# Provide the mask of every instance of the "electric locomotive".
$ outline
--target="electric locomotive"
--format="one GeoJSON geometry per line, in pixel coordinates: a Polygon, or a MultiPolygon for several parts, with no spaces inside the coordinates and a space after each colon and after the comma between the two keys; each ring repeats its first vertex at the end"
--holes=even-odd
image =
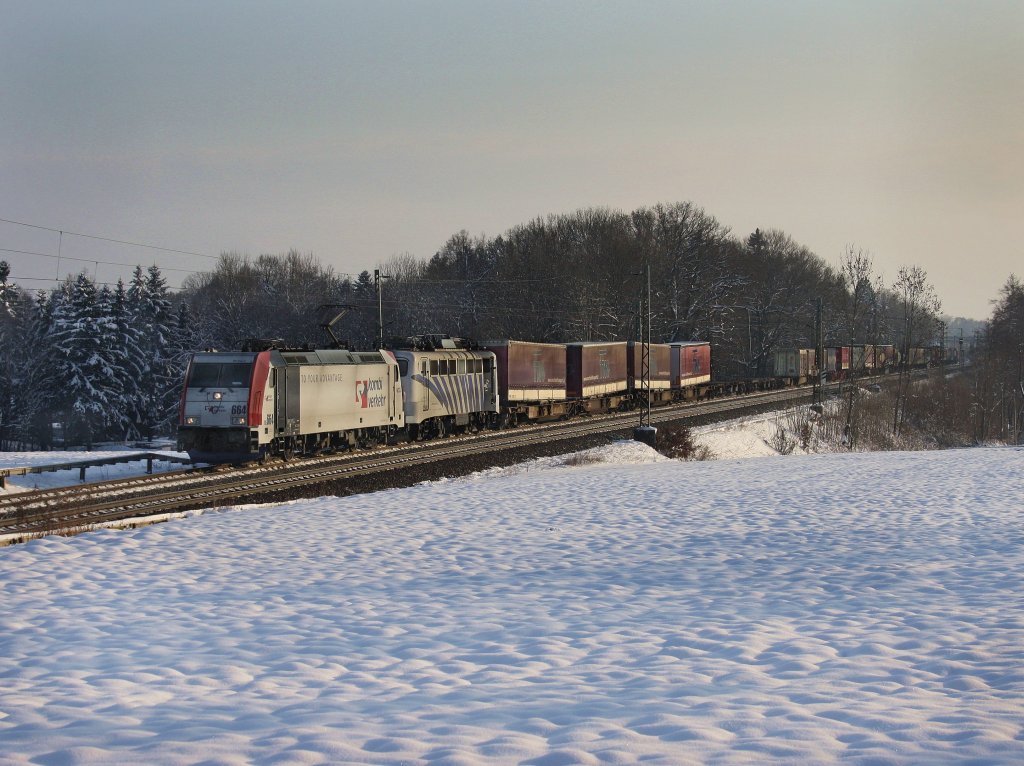
{"type": "Polygon", "coordinates": [[[179,446],[196,462],[246,462],[271,455],[289,456],[382,443],[405,424],[399,364],[391,351],[358,352],[339,349],[265,349],[238,352],[206,352],[193,354],[187,371],[179,421],[179,446]]]}
{"type": "Polygon", "coordinates": [[[406,428],[409,440],[443,437],[458,430],[476,431],[496,424],[499,411],[498,374],[494,352],[476,349],[473,343],[463,339],[437,335],[409,337],[395,343],[394,353],[400,369],[406,428]]]}

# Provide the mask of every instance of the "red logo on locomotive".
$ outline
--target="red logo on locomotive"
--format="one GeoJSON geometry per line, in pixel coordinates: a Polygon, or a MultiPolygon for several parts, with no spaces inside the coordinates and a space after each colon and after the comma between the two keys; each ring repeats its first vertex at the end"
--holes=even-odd
{"type": "Polygon", "coordinates": [[[384,392],[384,388],[383,381],[379,379],[356,380],[356,402],[361,409],[386,407],[387,402],[387,397],[384,392]]]}

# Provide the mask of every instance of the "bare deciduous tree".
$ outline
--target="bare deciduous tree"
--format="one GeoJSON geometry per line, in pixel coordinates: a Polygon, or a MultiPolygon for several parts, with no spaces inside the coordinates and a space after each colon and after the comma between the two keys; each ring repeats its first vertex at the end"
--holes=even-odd
{"type": "Polygon", "coordinates": [[[930,336],[941,305],[932,285],[928,281],[926,270],[916,266],[902,266],[899,271],[893,287],[901,312],[902,332],[900,373],[896,393],[893,417],[893,434],[898,435],[905,421],[906,413],[906,399],[910,385],[911,349],[920,345],[930,336]]]}
{"type": "Polygon", "coordinates": [[[866,327],[873,290],[872,283],[873,259],[869,252],[849,245],[841,257],[840,266],[840,274],[849,295],[846,313],[846,335],[851,344],[857,341],[864,342],[870,340],[866,327]]]}

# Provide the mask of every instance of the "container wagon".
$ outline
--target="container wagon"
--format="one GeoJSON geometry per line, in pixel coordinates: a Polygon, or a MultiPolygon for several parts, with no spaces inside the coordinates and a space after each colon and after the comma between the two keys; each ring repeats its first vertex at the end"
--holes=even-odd
{"type": "Polygon", "coordinates": [[[627,346],[627,376],[630,390],[637,403],[646,403],[647,382],[643,378],[643,355],[645,347],[649,349],[648,354],[648,376],[652,404],[660,404],[672,401],[672,360],[673,348],[668,344],[644,344],[630,341],[627,346]]]}
{"type": "Polygon", "coordinates": [[[817,372],[815,361],[816,353],[814,349],[788,349],[777,351],[774,358],[774,377],[786,379],[789,383],[801,384],[813,379],[817,372]]]}
{"type": "Polygon", "coordinates": [[[583,412],[605,411],[623,407],[628,401],[629,384],[626,342],[586,342],[566,344],[566,365],[567,397],[576,400],[574,411],[583,412]]]}
{"type": "Polygon", "coordinates": [[[694,341],[671,343],[672,388],[676,399],[688,399],[702,396],[705,387],[711,382],[711,352],[710,343],[694,341]]]}
{"type": "Polygon", "coordinates": [[[481,349],[494,353],[497,370],[497,385],[500,402],[500,425],[513,425],[521,419],[533,420],[560,417],[569,414],[570,408],[567,398],[566,355],[566,345],[560,344],[539,343],[504,339],[482,342],[481,349]]]}

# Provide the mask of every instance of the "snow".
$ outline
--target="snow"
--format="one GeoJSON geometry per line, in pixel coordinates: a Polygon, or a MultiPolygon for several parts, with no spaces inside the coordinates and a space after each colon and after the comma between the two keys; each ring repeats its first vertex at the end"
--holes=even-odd
{"type": "Polygon", "coordinates": [[[732,420],[692,429],[695,441],[709,448],[716,459],[732,459],[775,456],[779,453],[769,445],[780,423],[780,415],[775,412],[764,415],[732,420]]]}
{"type": "Polygon", "coordinates": [[[1018,513],[1024,493],[1019,447],[942,452],[820,455],[682,463],[664,459],[636,443],[621,443],[573,456],[378,494],[221,510],[131,531],[105,530],[0,549],[0,763],[85,764],[535,764],[1018,764],[1024,760],[1024,537],[1018,513]]]}

